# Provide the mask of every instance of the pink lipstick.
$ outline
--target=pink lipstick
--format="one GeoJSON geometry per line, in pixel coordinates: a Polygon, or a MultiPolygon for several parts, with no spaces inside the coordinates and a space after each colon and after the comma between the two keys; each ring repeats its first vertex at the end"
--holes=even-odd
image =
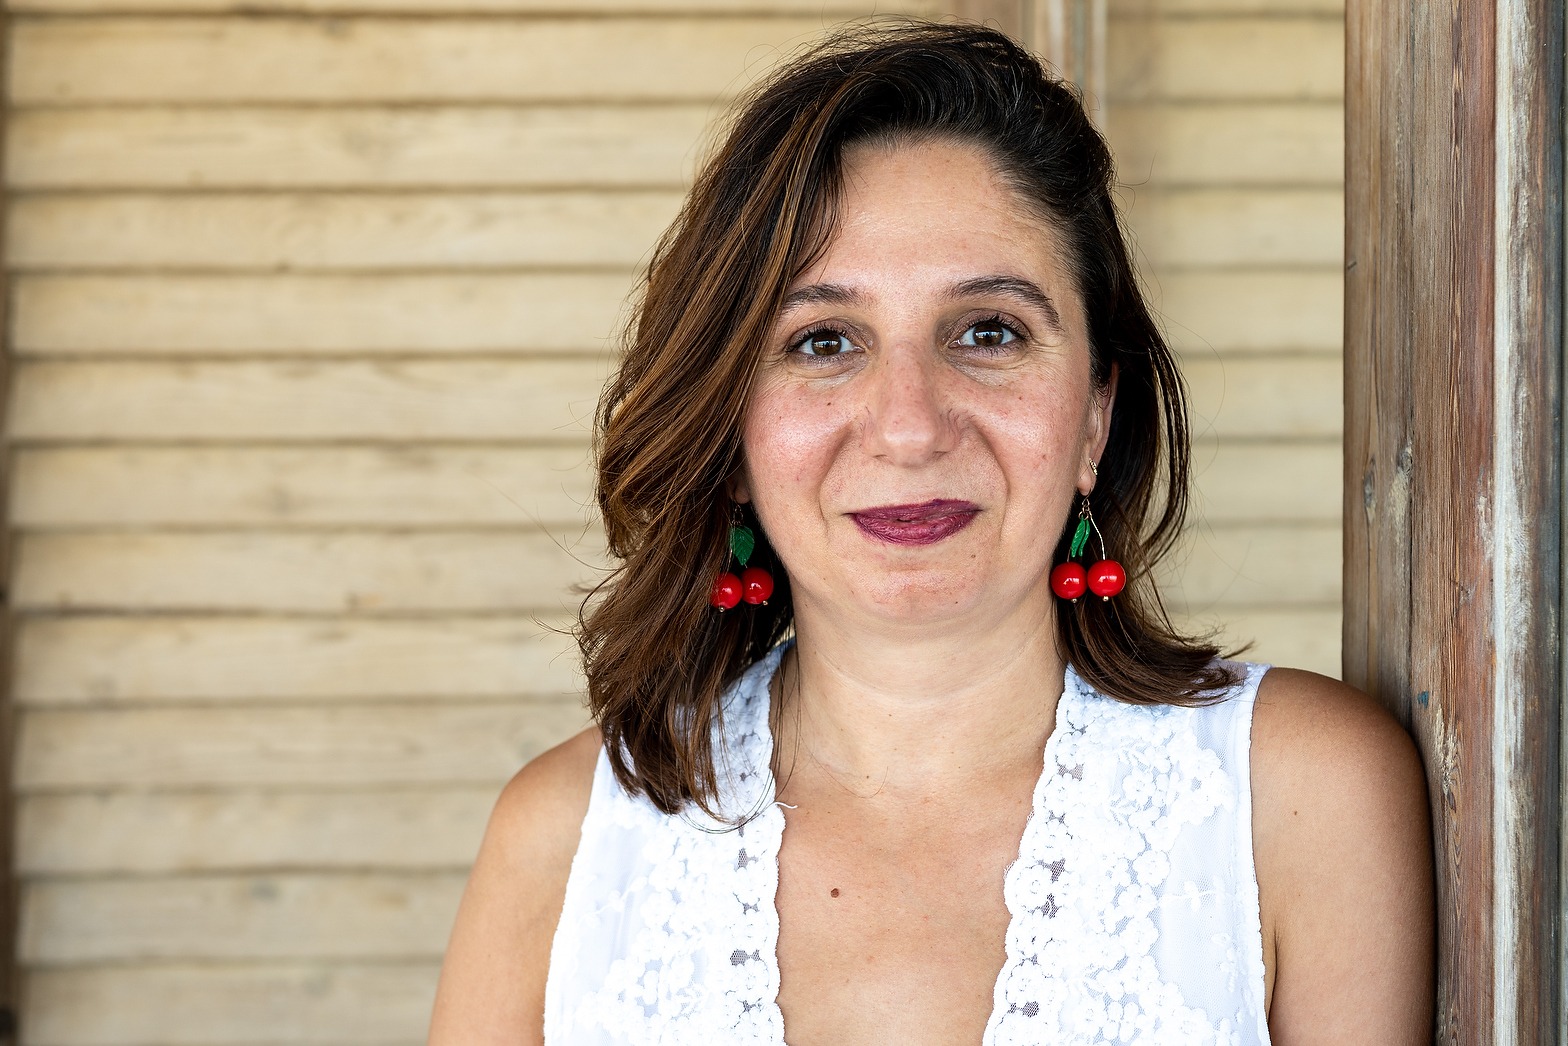
{"type": "Polygon", "coordinates": [[[921,545],[934,543],[952,535],[967,526],[979,511],[979,507],[968,501],[937,499],[925,503],[883,506],[848,513],[859,528],[868,535],[894,544],[921,545]]]}

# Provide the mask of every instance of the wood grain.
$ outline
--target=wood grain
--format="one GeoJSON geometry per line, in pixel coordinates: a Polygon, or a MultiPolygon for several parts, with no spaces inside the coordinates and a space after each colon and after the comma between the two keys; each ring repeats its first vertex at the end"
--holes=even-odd
{"type": "Polygon", "coordinates": [[[1136,243],[1149,263],[1162,275],[1193,268],[1253,269],[1276,266],[1294,273],[1305,268],[1339,268],[1343,254],[1343,194],[1338,186],[1318,189],[1209,188],[1138,193],[1129,214],[1136,227],[1136,243]]]}
{"type": "Polygon", "coordinates": [[[41,1046],[272,1046],[283,1042],[303,1046],[415,1046],[423,1042],[439,968],[434,960],[359,963],[335,961],[240,963],[195,962],[48,968],[31,971],[24,987],[29,1042],[41,1046]]]}
{"type": "Polygon", "coordinates": [[[238,788],[268,786],[293,789],[379,786],[432,787],[470,785],[496,789],[531,758],[587,726],[587,714],[577,701],[525,702],[512,701],[269,708],[182,708],[35,710],[20,715],[16,779],[18,792],[102,790],[134,791],[156,788],[238,788]]]}
{"type": "Polygon", "coordinates": [[[6,181],[15,189],[197,189],[357,188],[678,187],[688,181],[703,133],[715,111],[709,105],[649,105],[643,106],[514,106],[122,108],[114,107],[16,110],[7,120],[6,181]]]}
{"type": "Polygon", "coordinates": [[[45,194],[13,198],[6,221],[8,264],[22,272],[175,269],[204,272],[353,270],[367,272],[531,267],[545,270],[592,266],[630,270],[642,263],[680,205],[678,192],[603,191],[420,193],[237,193],[45,194]]]}
{"type": "Polygon", "coordinates": [[[1242,102],[1339,100],[1343,93],[1343,24],[1338,8],[1308,18],[1274,6],[1273,17],[1259,18],[1250,12],[1223,17],[1184,19],[1157,16],[1171,7],[1162,3],[1153,16],[1117,19],[1112,28],[1117,57],[1110,70],[1108,89],[1115,102],[1152,99],[1187,102],[1242,102]]]}
{"type": "Polygon", "coordinates": [[[552,352],[606,354],[624,320],[624,303],[634,281],[628,272],[600,274],[466,274],[331,276],[31,276],[16,280],[14,344],[19,355],[126,354],[215,356],[266,353],[343,355],[552,352]]]}
{"type": "Polygon", "coordinates": [[[452,531],[393,534],[352,531],[291,534],[267,531],[179,533],[46,533],[22,535],[13,598],[22,611],[154,610],[177,613],[216,613],[282,611],[324,614],[367,613],[538,612],[555,615],[569,612],[580,601],[579,586],[593,584],[608,573],[601,539],[594,531],[558,534],[520,529],[504,531],[452,531]]]}
{"type": "Polygon", "coordinates": [[[425,616],[416,620],[333,618],[72,615],[63,617],[32,616],[18,624],[13,699],[27,706],[84,706],[270,703],[324,707],[347,702],[364,702],[497,699],[575,700],[583,688],[575,642],[564,633],[571,616],[425,616]]]}
{"type": "Polygon", "coordinates": [[[1343,178],[1342,107],[1336,103],[1316,103],[1237,105],[1130,104],[1117,106],[1109,134],[1116,156],[1119,180],[1127,186],[1337,186],[1343,178]]]}
{"type": "Polygon", "coordinates": [[[33,363],[19,366],[8,414],[9,434],[14,441],[209,441],[271,440],[295,443],[328,440],[544,440],[582,445],[611,361],[546,359],[530,360],[242,361],[33,363]]]}
{"type": "Polygon", "coordinates": [[[378,787],[352,791],[284,790],[200,790],[33,795],[19,803],[17,827],[19,871],[29,878],[72,876],[170,875],[197,872],[268,872],[334,869],[439,870],[465,872],[474,857],[496,790],[482,786],[423,788],[378,787]]]}
{"type": "Polygon", "coordinates": [[[441,956],[466,876],[452,873],[284,874],[265,875],[171,876],[149,880],[129,879],[45,881],[29,885],[24,892],[19,950],[24,962],[42,965],[184,959],[432,960],[441,956]]]}
{"type": "Polygon", "coordinates": [[[470,18],[160,18],[18,19],[11,29],[10,98],[19,106],[157,103],[184,105],[225,103],[499,102],[712,101],[745,88],[787,54],[821,35],[825,19],[816,14],[806,17],[714,17],[474,19],[470,18]]]}
{"type": "Polygon", "coordinates": [[[31,448],[16,451],[9,508],[12,525],[31,530],[70,528],[250,527],[291,528],[352,526],[373,529],[424,527],[542,526],[552,528],[580,526],[595,515],[588,446],[472,446],[391,444],[380,446],[130,446],[31,448]]]}

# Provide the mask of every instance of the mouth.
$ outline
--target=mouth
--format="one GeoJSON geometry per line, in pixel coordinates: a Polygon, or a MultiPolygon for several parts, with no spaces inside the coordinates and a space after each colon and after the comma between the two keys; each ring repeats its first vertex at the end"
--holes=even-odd
{"type": "Polygon", "coordinates": [[[881,506],[848,513],[861,531],[871,537],[894,544],[909,545],[923,545],[937,542],[958,532],[968,525],[980,511],[979,506],[963,500],[935,499],[924,503],[881,506]]]}

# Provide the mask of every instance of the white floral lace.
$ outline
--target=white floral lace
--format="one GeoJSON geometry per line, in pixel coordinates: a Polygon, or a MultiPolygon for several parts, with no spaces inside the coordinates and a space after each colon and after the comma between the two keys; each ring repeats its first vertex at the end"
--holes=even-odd
{"type": "MultiPolygon", "coordinates": [[[[1244,756],[1252,695],[1265,666],[1247,666],[1246,678],[1227,696],[1246,698],[1196,709],[1129,705],[1099,695],[1069,669],[1018,857],[1005,873],[1004,894],[1010,916],[1005,955],[982,1045],[1251,1046],[1269,1041],[1263,1014],[1263,973],[1244,756]]],[[[552,954],[546,1005],[546,1043],[597,1046],[616,1044],[784,1046],[778,990],[776,889],[785,816],[773,802],[767,687],[784,649],[779,647],[749,670],[727,696],[722,791],[727,812],[755,813],[738,829],[695,813],[673,818],[618,789],[603,757],[552,954]]]]}

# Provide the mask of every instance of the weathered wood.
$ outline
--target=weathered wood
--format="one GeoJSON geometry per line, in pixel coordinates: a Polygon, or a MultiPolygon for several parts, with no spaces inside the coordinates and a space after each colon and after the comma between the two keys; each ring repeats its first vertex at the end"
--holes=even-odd
{"type": "MultiPolygon", "coordinates": [[[[678,187],[688,179],[713,112],[710,106],[655,104],[641,107],[556,106],[97,108],[16,110],[9,121],[8,182],[18,189],[240,189],[363,188],[678,187]]],[[[1340,107],[1330,103],[1251,105],[1242,121],[1224,107],[1165,105],[1119,107],[1113,131],[1123,181],[1138,184],[1336,184],[1341,174],[1340,107]]]]}
{"type": "MultiPolygon", "coordinates": [[[[34,362],[18,367],[10,413],[11,437],[19,441],[310,441],[328,439],[406,441],[415,438],[481,440],[534,439],[583,441],[609,361],[526,360],[342,362],[242,361],[34,362]]],[[[1332,435],[1339,430],[1338,404],[1326,392],[1339,386],[1340,360],[1323,356],[1218,359],[1190,357],[1184,367],[1191,390],[1196,435],[1295,437],[1332,435]]]]}
{"type": "Polygon", "coordinates": [[[281,1042],[303,1046],[414,1046],[423,1043],[439,969],[432,960],[384,962],[158,963],[31,970],[24,986],[28,1044],[32,1046],[278,1046],[281,1042]]]}
{"type": "Polygon", "coordinates": [[[744,88],[784,56],[821,35],[825,20],[817,14],[805,17],[713,17],[476,19],[304,18],[116,18],[17,20],[11,35],[10,98],[16,105],[82,105],[98,103],[394,102],[699,101],[706,104],[744,88]]]}
{"type": "Polygon", "coordinates": [[[556,528],[582,524],[595,514],[587,446],[503,447],[392,445],[377,447],[228,447],[220,446],[32,448],[15,452],[10,509],[11,524],[28,529],[205,526],[293,528],[348,525],[378,528],[541,525],[556,528]]]}
{"type": "Polygon", "coordinates": [[[17,625],[13,698],[23,705],[139,705],[190,702],[215,703],[271,702],[300,704],[399,700],[546,699],[576,700],[582,689],[576,644],[565,632],[570,616],[425,617],[415,620],[73,615],[65,617],[30,616],[17,625]]]}
{"type": "Polygon", "coordinates": [[[1342,269],[1337,263],[1332,269],[1285,271],[1228,270],[1145,273],[1151,297],[1169,342],[1189,358],[1240,352],[1314,352],[1339,354],[1342,341],[1342,269]]]}
{"type": "Polygon", "coordinates": [[[465,876],[451,873],[359,874],[281,874],[240,876],[198,876],[34,882],[24,889],[19,950],[24,963],[47,964],[184,959],[431,959],[442,954],[465,876]]]}
{"type": "Polygon", "coordinates": [[[646,259],[652,245],[677,212],[680,194],[664,191],[543,192],[244,194],[185,192],[174,194],[47,194],[13,198],[6,223],[7,262],[14,270],[111,270],[153,268],[216,271],[465,269],[511,267],[565,268],[587,266],[632,270],[646,259]]]}
{"type": "Polygon", "coordinates": [[[409,441],[541,439],[580,444],[587,438],[592,414],[610,365],[610,360],[460,360],[324,361],[69,363],[36,363],[19,366],[8,417],[13,441],[55,440],[309,441],[375,439],[402,444],[409,441]]]}
{"type": "Polygon", "coordinates": [[[1136,243],[1155,270],[1163,276],[1179,270],[1203,267],[1282,267],[1294,272],[1306,266],[1338,269],[1343,255],[1343,194],[1338,186],[1330,188],[1296,189],[1259,188],[1239,189],[1192,189],[1137,193],[1128,215],[1136,231],[1136,243]]]}
{"type": "Polygon", "coordinates": [[[624,303],[634,280],[629,273],[583,274],[468,274],[329,276],[31,276],[16,279],[13,345],[17,354],[180,354],[321,353],[333,355],[552,352],[606,353],[623,321],[624,303]]]}
{"type": "Polygon", "coordinates": [[[1185,616],[1211,615],[1228,621],[1239,608],[1320,607],[1337,603],[1341,592],[1340,527],[1325,523],[1304,523],[1269,527],[1216,524],[1195,528],[1184,540],[1178,553],[1157,571],[1160,591],[1169,608],[1185,616]]]}
{"type": "Polygon", "coordinates": [[[553,534],[517,528],[503,531],[451,531],[398,534],[356,532],[282,533],[269,531],[176,533],[47,533],[22,535],[13,587],[14,604],[23,611],[157,610],[167,612],[449,613],[537,611],[553,615],[571,611],[579,600],[577,586],[594,583],[606,573],[602,540],[592,531],[553,534]]]}
{"type": "Polygon", "coordinates": [[[1345,674],[1409,722],[1428,764],[1437,850],[1439,964],[1437,1042],[1469,1046],[1557,1041],[1561,954],[1556,855],[1560,840],[1558,608],[1561,528],[1559,370],[1561,362],[1562,6],[1505,0],[1435,10],[1427,5],[1351,0],[1347,36],[1347,361],[1345,674]]]}
{"type": "Polygon", "coordinates": [[[1344,10],[1344,0],[1108,0],[1112,17],[1142,17],[1159,16],[1180,17],[1248,14],[1272,17],[1283,17],[1297,15],[1341,15],[1344,10]]]}
{"type": "Polygon", "coordinates": [[[1108,87],[1116,104],[1149,99],[1190,102],[1237,102],[1339,100],[1343,91],[1343,21],[1338,8],[1310,18],[1281,13],[1275,17],[1237,16],[1185,20],[1157,17],[1117,19],[1111,29],[1115,60],[1111,63],[1108,87]]]}
{"type": "Polygon", "coordinates": [[[712,107],[682,104],[623,107],[590,106],[93,108],[15,110],[7,119],[6,182],[15,189],[130,189],[414,187],[512,188],[517,187],[678,187],[688,180],[712,107]]]}
{"type": "Polygon", "coordinates": [[[465,871],[473,860],[496,789],[468,787],[380,788],[361,791],[195,791],[33,795],[20,801],[17,818],[17,856],[19,872],[30,879],[66,875],[120,876],[202,872],[245,872],[335,869],[438,870],[465,871]]]}
{"type": "Polygon", "coordinates": [[[514,702],[402,704],[276,708],[169,708],[24,711],[19,717],[16,781],[18,792],[99,789],[273,787],[294,788],[386,785],[409,786],[477,785],[496,789],[531,758],[586,726],[587,714],[577,701],[514,702]]]}
{"type": "MultiPolygon", "coordinates": [[[[299,13],[462,16],[466,14],[544,16],[568,14],[575,15],[745,15],[788,14],[817,16],[825,20],[863,18],[870,14],[866,0],[260,0],[16,0],[12,0],[7,9],[17,14],[81,15],[88,14],[115,14],[216,13],[250,17],[260,14],[299,13]]],[[[900,0],[875,5],[876,14],[936,14],[941,5],[933,0],[900,0]]],[[[1262,0],[1225,0],[1238,3],[1256,3],[1262,0]]],[[[1291,0],[1295,3],[1322,2],[1318,0],[1291,0]]],[[[1189,4],[1196,0],[1177,0],[1189,4]]]]}
{"type": "Polygon", "coordinates": [[[1272,104],[1243,106],[1160,104],[1119,105],[1109,129],[1120,181],[1130,186],[1336,186],[1341,182],[1343,165],[1342,106],[1331,103],[1272,104]]]}

